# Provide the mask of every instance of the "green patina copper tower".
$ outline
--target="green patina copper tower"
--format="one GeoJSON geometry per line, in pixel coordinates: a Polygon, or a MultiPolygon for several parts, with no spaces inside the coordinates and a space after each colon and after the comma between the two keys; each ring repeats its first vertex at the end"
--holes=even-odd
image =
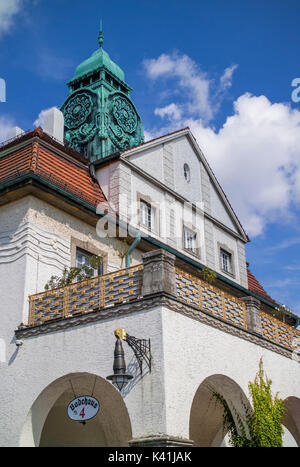
{"type": "Polygon", "coordinates": [[[67,83],[69,88],[69,96],[61,107],[65,121],[65,139],[76,149],[93,162],[106,157],[114,152],[138,145],[144,141],[143,126],[138,113],[130,97],[132,89],[125,81],[124,73],[119,66],[112,61],[107,53],[102,48],[103,41],[102,24],[98,35],[99,49],[94,52],[91,57],[80,64],[76,69],[74,78],[67,83]]]}

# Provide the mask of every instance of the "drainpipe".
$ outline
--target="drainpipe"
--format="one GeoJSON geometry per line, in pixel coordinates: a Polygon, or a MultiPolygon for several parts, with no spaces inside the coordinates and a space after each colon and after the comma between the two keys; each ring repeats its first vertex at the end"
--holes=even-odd
{"type": "Polygon", "coordinates": [[[135,239],[127,251],[125,256],[126,260],[126,268],[130,267],[131,263],[131,254],[132,252],[138,244],[139,243],[141,239],[141,235],[139,234],[135,239]]]}

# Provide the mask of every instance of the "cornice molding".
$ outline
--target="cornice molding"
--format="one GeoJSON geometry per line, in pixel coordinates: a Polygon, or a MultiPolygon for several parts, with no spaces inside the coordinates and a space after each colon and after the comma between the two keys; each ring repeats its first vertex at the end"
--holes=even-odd
{"type": "Polygon", "coordinates": [[[184,303],[172,296],[160,292],[143,298],[121,304],[110,308],[98,309],[76,317],[68,317],[52,321],[42,325],[28,326],[20,325],[15,331],[16,339],[22,339],[29,338],[54,332],[61,332],[71,328],[99,322],[114,318],[121,317],[134,313],[149,311],[153,308],[161,306],[166,307],[173,311],[229,334],[240,338],[288,358],[292,359],[292,352],[279,344],[274,343],[263,337],[213,316],[190,305],[184,303]]]}

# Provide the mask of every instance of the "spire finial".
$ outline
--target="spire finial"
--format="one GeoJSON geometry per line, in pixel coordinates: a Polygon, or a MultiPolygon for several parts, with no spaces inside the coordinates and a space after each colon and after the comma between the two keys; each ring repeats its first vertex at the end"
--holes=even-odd
{"type": "Polygon", "coordinates": [[[102,48],[102,43],[103,45],[104,38],[102,30],[102,17],[100,20],[100,30],[98,38],[98,43],[99,41],[100,48],[102,48]]]}

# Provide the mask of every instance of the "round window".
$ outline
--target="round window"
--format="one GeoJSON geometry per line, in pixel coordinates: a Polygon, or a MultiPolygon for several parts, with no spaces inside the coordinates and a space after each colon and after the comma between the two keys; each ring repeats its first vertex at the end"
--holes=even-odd
{"type": "Polygon", "coordinates": [[[188,165],[188,164],[185,163],[184,166],[184,176],[186,181],[189,182],[190,182],[190,169],[188,165]]]}

